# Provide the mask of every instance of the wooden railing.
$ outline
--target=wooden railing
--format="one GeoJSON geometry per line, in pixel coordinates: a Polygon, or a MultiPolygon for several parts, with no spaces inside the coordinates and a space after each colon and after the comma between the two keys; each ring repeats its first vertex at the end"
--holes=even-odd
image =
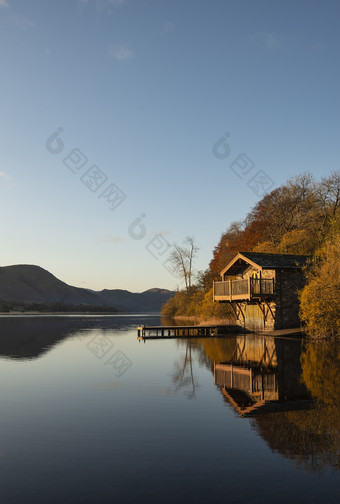
{"type": "Polygon", "coordinates": [[[249,279],[222,281],[214,282],[213,287],[214,297],[214,301],[220,301],[245,300],[249,300],[253,298],[266,297],[271,297],[274,293],[274,279],[257,279],[250,278],[249,279]]]}

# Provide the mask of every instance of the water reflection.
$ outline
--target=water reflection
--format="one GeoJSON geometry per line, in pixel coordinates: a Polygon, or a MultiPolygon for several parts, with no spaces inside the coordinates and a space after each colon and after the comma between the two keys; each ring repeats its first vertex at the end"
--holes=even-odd
{"type": "Polygon", "coordinates": [[[266,497],[279,503],[296,502],[296,488],[300,489],[301,502],[338,502],[339,465],[340,387],[339,348],[261,336],[233,335],[223,338],[153,340],[141,345],[136,342],[136,328],[141,322],[156,326],[160,320],[140,317],[113,317],[45,318],[36,319],[2,319],[0,325],[1,382],[0,398],[3,406],[0,418],[0,467],[3,475],[0,491],[1,502],[112,502],[117,498],[127,502],[210,502],[227,498],[232,502],[243,502],[263,493],[264,478],[266,474],[266,497]],[[89,343],[96,334],[105,334],[114,343],[114,351],[122,350],[134,363],[123,376],[118,378],[112,369],[90,351],[89,343]],[[18,499],[13,498],[13,489],[18,489],[18,499]],[[131,486],[131,474],[138,475],[131,486]],[[25,475],[18,484],[18,474],[25,475]],[[284,487],[286,480],[295,482],[284,487]]]}
{"type": "Polygon", "coordinates": [[[301,352],[301,341],[286,341],[263,336],[252,336],[239,336],[234,338],[234,349],[229,358],[223,362],[214,362],[214,374],[215,382],[221,389],[224,396],[241,416],[247,416],[266,411],[309,408],[311,396],[306,387],[300,380],[301,372],[300,358],[301,352]]]}
{"type": "Polygon", "coordinates": [[[306,343],[300,340],[290,340],[252,335],[230,337],[224,340],[200,340],[201,347],[210,358],[215,382],[227,403],[242,417],[251,417],[251,426],[271,449],[286,458],[293,459],[298,467],[309,471],[321,473],[327,466],[339,471],[340,467],[340,349],[339,345],[324,343],[320,344],[306,343]]]}
{"type": "Polygon", "coordinates": [[[172,377],[176,392],[180,390],[184,390],[186,395],[189,400],[194,399],[196,395],[196,390],[198,386],[198,380],[195,378],[193,368],[193,357],[192,353],[193,341],[192,339],[188,339],[186,345],[185,355],[180,356],[179,360],[176,360],[174,364],[174,371],[172,377]]]}
{"type": "Polygon", "coordinates": [[[160,317],[148,316],[144,314],[134,316],[130,315],[108,316],[43,316],[39,317],[29,316],[0,317],[0,356],[3,357],[18,360],[31,360],[41,357],[57,345],[68,338],[85,336],[92,330],[112,331],[114,329],[121,331],[126,331],[137,326],[137,321],[147,319],[149,324],[153,319],[158,321],[160,317]]]}

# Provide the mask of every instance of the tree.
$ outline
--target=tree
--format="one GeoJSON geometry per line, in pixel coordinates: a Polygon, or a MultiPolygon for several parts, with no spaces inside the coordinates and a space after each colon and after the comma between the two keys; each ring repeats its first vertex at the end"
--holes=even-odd
{"type": "Polygon", "coordinates": [[[174,243],[172,253],[171,251],[170,259],[173,265],[175,271],[180,278],[184,279],[186,290],[189,291],[192,286],[194,275],[193,264],[198,252],[199,248],[195,244],[194,237],[187,236],[183,242],[183,246],[179,246],[178,244],[174,243]]]}
{"type": "Polygon", "coordinates": [[[210,290],[213,283],[214,278],[214,274],[208,269],[204,271],[201,270],[197,272],[196,277],[196,281],[195,288],[196,286],[199,291],[202,291],[206,292],[210,290]]]}
{"type": "Polygon", "coordinates": [[[302,321],[306,323],[308,334],[312,337],[319,339],[333,337],[335,338],[340,336],[340,320],[339,316],[340,310],[340,231],[337,231],[329,238],[318,252],[311,266],[307,271],[307,284],[301,292],[300,297],[301,304],[300,309],[300,316],[302,321]]]}
{"type": "Polygon", "coordinates": [[[315,189],[318,196],[320,211],[323,217],[323,224],[325,225],[329,217],[335,217],[339,209],[340,205],[340,171],[332,172],[328,178],[322,178],[320,183],[316,185],[315,189]]]}
{"type": "Polygon", "coordinates": [[[212,274],[212,278],[216,280],[220,278],[220,272],[233,258],[238,252],[245,249],[243,242],[244,226],[243,222],[239,221],[233,221],[227,229],[221,236],[220,240],[213,252],[213,258],[209,265],[210,270],[212,274]]]}
{"type": "Polygon", "coordinates": [[[311,212],[315,207],[315,187],[313,183],[313,178],[311,174],[306,173],[288,180],[285,184],[266,195],[257,203],[247,216],[246,221],[246,231],[249,227],[253,232],[254,226],[258,232],[259,242],[271,242],[274,248],[278,246],[282,238],[285,234],[297,229],[305,228],[308,221],[315,223],[315,219],[311,219],[311,212]]]}
{"type": "Polygon", "coordinates": [[[209,268],[212,276],[217,279],[221,270],[229,263],[238,252],[250,251],[270,253],[313,254],[322,246],[329,232],[333,222],[340,213],[340,171],[336,171],[326,178],[322,178],[321,181],[314,181],[313,176],[308,172],[289,179],[286,183],[267,194],[250,210],[244,221],[232,222],[228,229],[223,233],[218,244],[213,251],[213,258],[210,263],[209,268]]]}

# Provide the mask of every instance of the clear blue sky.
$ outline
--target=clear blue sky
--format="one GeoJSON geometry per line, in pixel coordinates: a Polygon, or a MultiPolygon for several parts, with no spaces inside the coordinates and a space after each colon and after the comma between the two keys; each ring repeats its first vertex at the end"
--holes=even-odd
{"type": "Polygon", "coordinates": [[[69,284],[93,289],[122,288],[140,292],[152,287],[176,288],[178,281],[162,266],[169,254],[168,244],[181,241],[187,235],[194,235],[200,249],[196,267],[205,270],[221,234],[233,220],[242,219],[265,191],[282,184],[290,177],[309,169],[318,179],[339,168],[340,152],[340,68],[339,1],[285,0],[0,0],[0,126],[1,266],[24,263],[41,265],[69,284]],[[228,132],[227,147],[215,143],[228,132]],[[61,127],[59,141],[49,137],[61,127]],[[262,183],[253,185],[259,171],[262,183]]]}

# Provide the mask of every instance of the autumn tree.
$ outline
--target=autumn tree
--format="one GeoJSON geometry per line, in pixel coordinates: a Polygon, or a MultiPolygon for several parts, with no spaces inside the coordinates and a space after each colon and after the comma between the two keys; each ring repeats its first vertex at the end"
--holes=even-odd
{"type": "Polygon", "coordinates": [[[243,236],[244,232],[244,224],[240,221],[233,221],[226,231],[222,234],[218,244],[213,251],[213,258],[210,263],[209,267],[215,280],[219,277],[220,272],[233,258],[240,250],[244,250],[244,240],[243,236]]]}
{"type": "Polygon", "coordinates": [[[224,232],[213,252],[213,258],[210,263],[210,270],[215,279],[218,277],[219,273],[238,252],[249,251],[272,253],[304,254],[308,255],[314,254],[317,249],[321,247],[329,231],[332,221],[340,213],[340,172],[338,171],[316,182],[312,175],[308,172],[289,179],[286,183],[267,194],[253,207],[243,221],[232,222],[228,229],[224,232]]]}
{"type": "Polygon", "coordinates": [[[247,227],[256,225],[258,230],[259,239],[259,243],[267,241],[271,243],[274,248],[278,246],[283,236],[295,229],[302,229],[309,217],[310,212],[315,206],[315,193],[314,189],[313,178],[311,174],[305,172],[305,174],[292,178],[285,184],[266,195],[259,201],[249,213],[246,219],[247,227]]]}
{"type": "Polygon", "coordinates": [[[307,332],[311,337],[319,339],[340,337],[340,230],[333,233],[318,252],[312,263],[306,271],[307,279],[307,283],[300,295],[300,316],[302,320],[306,325],[307,332]]]}

